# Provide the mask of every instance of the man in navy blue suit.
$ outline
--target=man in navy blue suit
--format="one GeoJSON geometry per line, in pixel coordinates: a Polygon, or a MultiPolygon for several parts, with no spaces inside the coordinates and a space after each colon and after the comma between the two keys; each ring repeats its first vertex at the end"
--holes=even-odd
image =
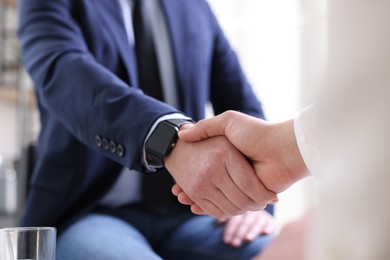
{"type": "Polygon", "coordinates": [[[20,0],[19,32],[23,61],[34,82],[39,103],[42,129],[39,138],[37,159],[31,181],[27,203],[20,223],[25,226],[56,226],[59,231],[57,259],[220,259],[249,259],[261,251],[271,237],[262,235],[272,233],[272,216],[261,209],[276,199],[275,194],[265,189],[246,158],[231,145],[224,136],[190,144],[177,139],[178,129],[191,127],[192,122],[202,119],[205,114],[205,104],[210,101],[215,113],[219,114],[227,110],[238,110],[263,119],[261,107],[243,73],[237,59],[207,3],[200,0],[20,0]],[[175,181],[199,208],[193,207],[192,211],[177,203],[170,190],[175,181]],[[210,212],[218,221],[211,217],[194,215],[203,211],[210,212]]]}

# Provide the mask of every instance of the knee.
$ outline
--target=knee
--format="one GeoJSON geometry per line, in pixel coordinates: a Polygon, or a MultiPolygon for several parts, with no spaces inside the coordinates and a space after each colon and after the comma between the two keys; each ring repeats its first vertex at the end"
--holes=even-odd
{"type": "Polygon", "coordinates": [[[68,228],[59,237],[57,243],[57,260],[79,260],[92,259],[96,260],[105,259],[115,260],[130,259],[161,259],[150,247],[146,239],[127,223],[106,216],[92,215],[86,217],[68,228]]]}
{"type": "Polygon", "coordinates": [[[57,260],[83,260],[87,259],[102,260],[108,259],[113,260],[134,259],[137,260],[148,259],[157,260],[162,259],[151,249],[135,245],[126,245],[119,241],[107,241],[92,239],[83,239],[76,237],[60,237],[58,241],[56,257],[57,260]]]}

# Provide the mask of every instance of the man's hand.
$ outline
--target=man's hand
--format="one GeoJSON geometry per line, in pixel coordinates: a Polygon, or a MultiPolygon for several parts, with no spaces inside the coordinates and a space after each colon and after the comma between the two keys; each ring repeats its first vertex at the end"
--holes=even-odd
{"type": "Polygon", "coordinates": [[[292,120],[277,124],[271,124],[259,119],[236,112],[228,111],[214,118],[201,121],[191,128],[180,132],[179,137],[183,140],[189,142],[195,142],[216,136],[226,136],[232,144],[248,158],[252,163],[258,177],[268,190],[279,193],[285,190],[294,183],[308,175],[307,169],[297,145],[292,120]]]}
{"type": "Polygon", "coordinates": [[[274,223],[273,216],[263,209],[262,211],[249,211],[241,215],[232,217],[226,220],[219,220],[218,223],[225,223],[226,226],[223,238],[224,243],[232,246],[237,248],[241,246],[245,242],[250,242],[254,241],[257,237],[263,234],[267,235],[271,234],[274,230],[274,223]]]}
{"type": "Polygon", "coordinates": [[[165,166],[186,195],[186,198],[194,203],[185,203],[189,201],[181,201],[182,203],[193,205],[191,208],[194,213],[199,214],[207,213],[217,218],[225,218],[234,215],[238,215],[249,210],[259,210],[264,209],[269,202],[276,199],[276,194],[267,190],[257,177],[253,168],[244,156],[224,137],[215,137],[200,142],[188,143],[182,140],[178,140],[175,148],[165,161],[165,166]]]}

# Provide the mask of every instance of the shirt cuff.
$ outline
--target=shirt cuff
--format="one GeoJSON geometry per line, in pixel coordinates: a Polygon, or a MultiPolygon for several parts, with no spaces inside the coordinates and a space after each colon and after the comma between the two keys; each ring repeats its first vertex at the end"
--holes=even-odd
{"type": "Polygon", "coordinates": [[[307,107],[301,114],[301,115],[294,120],[294,130],[297,143],[299,150],[304,161],[310,173],[312,173],[314,169],[314,165],[313,159],[311,154],[311,150],[310,148],[304,132],[302,120],[302,115],[308,112],[311,108],[312,107],[307,107]]]}
{"type": "Polygon", "coordinates": [[[146,171],[150,173],[154,173],[159,169],[163,168],[165,166],[163,165],[152,165],[147,162],[146,155],[146,150],[145,148],[146,142],[153,132],[159,123],[166,120],[177,119],[182,119],[191,121],[192,119],[182,114],[178,113],[173,113],[175,114],[170,114],[162,116],[163,117],[158,118],[152,126],[148,134],[145,139],[143,149],[142,161],[142,165],[145,167],[146,171]]]}

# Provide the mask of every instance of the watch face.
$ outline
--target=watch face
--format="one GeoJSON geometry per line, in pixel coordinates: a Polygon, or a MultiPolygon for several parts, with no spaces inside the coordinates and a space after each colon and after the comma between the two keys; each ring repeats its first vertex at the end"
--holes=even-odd
{"type": "Polygon", "coordinates": [[[157,127],[153,133],[148,139],[146,146],[147,150],[151,151],[152,152],[156,155],[161,156],[165,155],[165,154],[172,144],[174,138],[177,134],[177,130],[171,125],[169,125],[165,123],[160,123],[157,127]]]}

